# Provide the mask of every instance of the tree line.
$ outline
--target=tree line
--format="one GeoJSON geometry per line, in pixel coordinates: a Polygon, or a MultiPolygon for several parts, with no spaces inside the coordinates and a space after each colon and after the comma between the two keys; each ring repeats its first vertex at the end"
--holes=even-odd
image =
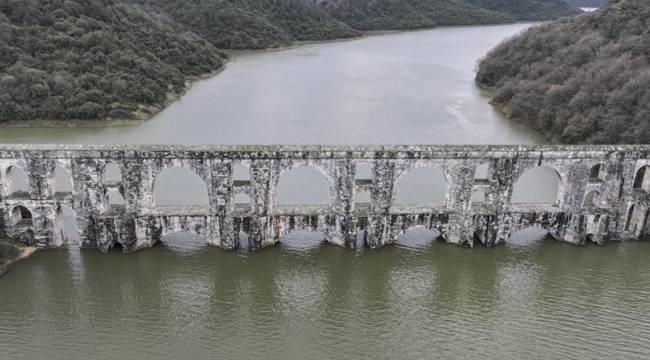
{"type": "MultiPolygon", "coordinates": [[[[160,109],[171,99],[183,93],[192,77],[212,72],[220,68],[226,57],[220,49],[253,49],[283,46],[302,40],[325,40],[358,36],[369,30],[406,29],[430,27],[441,25],[502,23],[527,19],[494,0],[2,0],[0,4],[0,122],[18,122],[28,120],[81,120],[146,118],[160,109]]],[[[546,0],[559,6],[560,12],[548,12],[546,18],[573,14],[577,11],[560,0],[546,0]]],[[[518,4],[527,6],[540,3],[536,0],[519,0],[518,4]]]]}
{"type": "Polygon", "coordinates": [[[480,63],[477,78],[478,83],[495,89],[493,103],[504,110],[510,117],[538,129],[551,138],[564,143],[650,143],[650,49],[650,3],[646,0],[612,0],[607,6],[595,12],[561,20],[532,28],[498,46],[480,63]]]}

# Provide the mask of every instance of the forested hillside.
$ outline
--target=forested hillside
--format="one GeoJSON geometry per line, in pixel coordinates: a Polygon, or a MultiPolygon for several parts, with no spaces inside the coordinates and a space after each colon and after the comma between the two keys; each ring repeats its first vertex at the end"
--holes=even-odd
{"type": "Polygon", "coordinates": [[[575,7],[598,7],[606,5],[608,2],[608,0],[566,0],[569,4],[575,7]]]}
{"type": "Polygon", "coordinates": [[[384,0],[380,1],[338,0],[321,0],[315,2],[320,6],[326,9],[331,16],[347,24],[356,29],[365,30],[385,30],[425,28],[440,25],[488,24],[511,22],[515,19],[507,15],[468,4],[462,0],[384,0]]]}
{"type": "MultiPolygon", "coordinates": [[[[26,120],[83,120],[147,118],[184,91],[191,77],[213,72],[221,67],[225,56],[217,49],[253,49],[283,46],[302,40],[326,40],[358,36],[368,30],[412,29],[447,25],[503,23],[524,19],[513,11],[511,6],[486,0],[1,0],[0,5],[0,122],[20,122],[26,120]]],[[[552,10],[538,4],[555,3],[562,0],[519,0],[518,7],[532,11],[548,12],[548,17],[572,14],[576,9],[562,7],[552,10]]]]}
{"type": "Polygon", "coordinates": [[[529,21],[550,20],[565,16],[575,15],[580,13],[580,11],[563,0],[464,0],[467,2],[480,7],[502,13],[513,17],[514,19],[522,21],[529,21]]]}
{"type": "Polygon", "coordinates": [[[596,12],[565,19],[532,28],[519,36],[498,46],[480,63],[477,79],[479,83],[496,89],[494,103],[506,110],[510,117],[526,123],[542,131],[550,137],[566,143],[650,143],[650,53],[650,2],[646,0],[612,0],[609,4],[596,12]]]}
{"type": "Polygon", "coordinates": [[[92,1],[80,0],[3,0],[0,4],[0,122],[42,119],[53,120],[131,118],[141,113],[142,117],[164,105],[168,95],[182,93],[186,86],[186,77],[213,71],[221,66],[223,61],[219,51],[209,43],[195,35],[178,28],[164,17],[143,11],[139,8],[113,0],[92,1]]]}
{"type": "Polygon", "coordinates": [[[236,49],[256,49],[283,46],[299,40],[327,40],[359,36],[360,32],[339,21],[335,20],[318,7],[311,6],[304,0],[196,0],[192,1],[178,0],[129,0],[139,4],[144,4],[151,9],[164,12],[189,29],[203,37],[219,48],[236,49]]]}

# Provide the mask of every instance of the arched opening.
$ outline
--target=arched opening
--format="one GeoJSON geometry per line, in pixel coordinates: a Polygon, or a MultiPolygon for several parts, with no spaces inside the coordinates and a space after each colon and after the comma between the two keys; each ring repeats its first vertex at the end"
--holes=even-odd
{"type": "Polygon", "coordinates": [[[232,169],[232,173],[233,179],[235,182],[240,181],[250,181],[251,177],[250,176],[250,170],[246,165],[240,164],[235,164],[232,169]]]}
{"type": "Polygon", "coordinates": [[[430,247],[433,243],[439,239],[441,235],[438,231],[427,228],[423,226],[414,226],[407,229],[404,233],[397,236],[395,240],[395,244],[401,246],[412,248],[426,248],[430,247]]]}
{"type": "Polygon", "coordinates": [[[109,252],[111,252],[124,253],[124,249],[123,245],[119,242],[116,241],[109,250],[109,252]]]}
{"type": "Polygon", "coordinates": [[[531,226],[512,233],[506,242],[508,246],[518,247],[525,248],[535,247],[539,245],[542,241],[548,239],[549,235],[548,231],[542,227],[538,226],[531,226]]]}
{"type": "Polygon", "coordinates": [[[156,207],[184,206],[209,207],[209,199],[207,187],[202,178],[190,169],[178,167],[164,169],[156,178],[154,184],[154,203],[156,207]]]}
{"type": "Polygon", "coordinates": [[[600,183],[605,181],[606,174],[605,169],[605,165],[601,163],[594,166],[590,169],[590,174],[589,181],[592,183],[600,183]]]}
{"type": "Polygon", "coordinates": [[[489,185],[489,164],[482,164],[476,168],[474,178],[474,182],[472,190],[471,203],[474,206],[484,205],[486,202],[486,189],[489,185]]]}
{"type": "Polygon", "coordinates": [[[293,205],[324,206],[329,205],[329,191],[330,185],[328,179],[316,169],[306,166],[298,166],[282,176],[278,182],[275,197],[275,204],[280,206],[293,205]]]}
{"type": "Polygon", "coordinates": [[[645,165],[638,169],[635,175],[633,186],[634,189],[641,189],[646,191],[650,191],[650,176],[647,176],[649,166],[645,165]]]}
{"type": "Polygon", "coordinates": [[[117,184],[122,182],[122,173],[120,168],[117,164],[113,163],[107,163],[103,170],[102,177],[104,184],[117,184]]]}
{"type": "Polygon", "coordinates": [[[33,226],[33,217],[31,211],[25,207],[21,205],[14,207],[11,213],[11,217],[13,226],[33,226]]]}
{"type": "Polygon", "coordinates": [[[355,248],[357,249],[361,249],[365,248],[366,244],[366,240],[367,232],[366,230],[359,230],[361,231],[357,231],[355,239],[355,248]]]}
{"type": "Polygon", "coordinates": [[[284,248],[292,250],[307,250],[319,248],[321,246],[326,243],[325,237],[322,233],[306,230],[296,230],[288,233],[281,237],[279,241],[280,245],[284,248]]]}
{"type": "Polygon", "coordinates": [[[181,253],[193,253],[204,249],[208,247],[207,240],[202,236],[188,232],[175,232],[167,234],[160,239],[161,245],[170,250],[181,253]]]}
{"type": "Polygon", "coordinates": [[[602,207],[601,204],[601,195],[599,191],[594,190],[589,192],[585,195],[583,202],[583,209],[590,210],[594,210],[602,207]]]}
{"type": "Polygon", "coordinates": [[[249,212],[252,207],[252,203],[250,195],[250,169],[246,166],[242,164],[235,164],[232,170],[233,182],[233,191],[234,195],[232,200],[234,205],[235,211],[240,212],[249,212]]]}
{"type": "Polygon", "coordinates": [[[446,205],[446,197],[447,185],[444,172],[442,169],[436,166],[428,166],[411,169],[397,181],[393,204],[399,206],[441,207],[446,205]]]}
{"type": "Polygon", "coordinates": [[[512,204],[541,204],[546,205],[559,206],[559,201],[561,193],[562,184],[561,179],[557,171],[551,168],[543,166],[539,166],[528,170],[518,179],[514,186],[512,197],[512,204]]]}
{"type": "Polygon", "coordinates": [[[624,230],[630,234],[635,237],[641,233],[641,231],[645,226],[648,211],[646,206],[642,204],[638,203],[632,205],[628,210],[624,230]]]}
{"type": "Polygon", "coordinates": [[[80,239],[78,231],[76,215],[74,211],[70,206],[63,204],[58,207],[56,211],[55,230],[57,240],[56,245],[61,246],[67,244],[73,244],[78,243],[80,239]]]}
{"type": "Polygon", "coordinates": [[[53,174],[52,190],[55,197],[64,197],[73,191],[73,180],[71,175],[65,167],[58,165],[54,167],[52,174],[53,174]]]}
{"type": "Polygon", "coordinates": [[[587,234],[586,237],[585,244],[589,244],[596,243],[595,239],[595,235],[590,233],[591,234],[587,234]]]}
{"type": "Polygon", "coordinates": [[[354,202],[354,211],[364,213],[370,212],[371,208],[371,197],[370,192],[366,190],[362,190],[355,193],[354,202]]]}
{"type": "Polygon", "coordinates": [[[31,229],[27,229],[24,233],[20,235],[20,242],[30,246],[36,245],[35,233],[31,229]]]}
{"type": "Polygon", "coordinates": [[[113,207],[113,206],[120,207],[125,205],[125,200],[124,198],[117,188],[112,188],[108,190],[108,201],[110,206],[113,207]]]}
{"type": "Polygon", "coordinates": [[[355,170],[355,179],[360,180],[372,180],[373,178],[373,172],[372,165],[368,163],[363,162],[357,164],[355,170]]]}
{"type": "Polygon", "coordinates": [[[633,220],[634,211],[636,206],[634,203],[628,210],[626,221],[624,229],[625,231],[629,231],[631,227],[633,220]]]}
{"type": "Polygon", "coordinates": [[[250,239],[249,235],[245,232],[241,230],[238,234],[238,249],[246,251],[250,249],[250,239]]]}
{"type": "Polygon", "coordinates": [[[5,172],[7,180],[8,187],[7,188],[7,192],[10,198],[29,198],[29,191],[28,178],[25,171],[21,168],[15,165],[9,167],[5,172]]]}
{"type": "Polygon", "coordinates": [[[241,212],[246,212],[250,211],[251,207],[251,200],[249,195],[244,193],[238,193],[234,196],[234,200],[235,210],[241,212]]]}

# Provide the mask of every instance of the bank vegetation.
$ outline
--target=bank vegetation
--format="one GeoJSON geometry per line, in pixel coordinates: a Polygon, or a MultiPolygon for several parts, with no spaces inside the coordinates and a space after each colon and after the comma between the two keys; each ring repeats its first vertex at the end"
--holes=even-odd
{"type": "Polygon", "coordinates": [[[546,19],[575,14],[579,11],[560,0],[519,0],[515,5],[499,0],[181,0],[2,0],[0,4],[0,124],[69,123],[108,121],[124,122],[148,118],[184,93],[193,79],[219,70],[227,59],[222,49],[257,49],[283,46],[302,40],[327,40],[360,36],[364,31],[427,28],[440,25],[493,24],[535,19],[546,19]]]}
{"type": "Polygon", "coordinates": [[[511,118],[538,129],[554,140],[564,143],[650,143],[650,44],[650,2],[646,0],[612,0],[608,5],[598,11],[560,20],[531,28],[498,46],[480,63],[477,78],[478,83],[494,90],[493,103],[507,113],[511,118]]]}

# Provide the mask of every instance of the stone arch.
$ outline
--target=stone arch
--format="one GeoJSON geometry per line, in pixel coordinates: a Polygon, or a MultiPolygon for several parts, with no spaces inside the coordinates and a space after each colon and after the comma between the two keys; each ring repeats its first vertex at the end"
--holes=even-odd
{"type": "Polygon", "coordinates": [[[547,239],[552,234],[549,230],[544,227],[540,225],[535,225],[531,226],[526,226],[514,229],[510,233],[505,242],[508,245],[515,246],[528,247],[539,243],[547,239]]]}
{"type": "Polygon", "coordinates": [[[600,191],[596,190],[593,190],[586,193],[583,200],[582,208],[587,210],[601,208],[601,195],[600,191]]]}
{"type": "Polygon", "coordinates": [[[250,181],[251,177],[251,173],[250,167],[243,163],[233,163],[232,170],[232,176],[234,181],[250,181]]]}
{"type": "Polygon", "coordinates": [[[605,181],[606,177],[606,167],[604,163],[599,163],[594,165],[590,168],[589,177],[589,182],[594,183],[600,183],[605,181]]]}
{"type": "Polygon", "coordinates": [[[442,232],[435,228],[430,228],[424,225],[413,225],[396,235],[394,240],[394,244],[407,247],[418,248],[422,248],[427,247],[442,238],[442,232]]]}
{"type": "Polygon", "coordinates": [[[245,250],[249,250],[251,245],[250,235],[246,232],[242,230],[240,230],[237,234],[237,248],[240,249],[245,250]]]}
{"type": "Polygon", "coordinates": [[[110,188],[107,192],[107,197],[109,206],[122,206],[126,205],[126,203],[124,197],[121,192],[120,189],[116,188],[110,188]]]}
{"type": "Polygon", "coordinates": [[[372,180],[373,178],[373,166],[371,162],[364,161],[360,161],[355,164],[355,179],[360,180],[372,180]]]}
{"type": "Polygon", "coordinates": [[[470,200],[471,204],[479,204],[484,205],[486,204],[487,188],[489,186],[490,168],[489,163],[480,163],[476,168],[474,174],[474,183],[473,183],[471,199],[470,200]]]}
{"type": "Polygon", "coordinates": [[[281,246],[291,249],[298,250],[308,250],[318,248],[322,246],[328,242],[326,235],[319,231],[316,231],[304,228],[297,228],[289,231],[279,237],[278,242],[281,246]]]}
{"type": "Polygon", "coordinates": [[[113,184],[122,182],[123,178],[122,170],[119,165],[114,162],[109,162],[104,165],[102,172],[102,180],[104,184],[113,184]]]}
{"type": "Polygon", "coordinates": [[[633,189],[641,189],[647,192],[650,192],[650,165],[642,165],[636,170],[633,185],[633,189]]]}
{"type": "Polygon", "coordinates": [[[546,204],[554,206],[560,206],[564,188],[564,180],[560,172],[549,166],[541,165],[527,169],[519,176],[514,184],[511,199],[511,204],[546,204]]]}
{"type": "Polygon", "coordinates": [[[34,231],[32,229],[28,229],[22,233],[19,237],[19,240],[23,243],[32,246],[36,244],[36,240],[34,231]]]}
{"type": "Polygon", "coordinates": [[[7,167],[5,171],[5,176],[7,180],[7,193],[10,197],[19,198],[29,198],[29,178],[24,168],[16,164],[14,164],[7,167]]]}
{"type": "Polygon", "coordinates": [[[250,167],[243,163],[233,163],[232,170],[233,188],[231,201],[235,210],[249,212],[252,208],[252,200],[250,192],[251,176],[251,172],[250,167]]]}
{"type": "Polygon", "coordinates": [[[446,174],[443,168],[436,164],[417,164],[408,169],[401,172],[396,178],[393,193],[393,205],[409,206],[446,207],[447,197],[447,183],[446,174]]]}
{"type": "Polygon", "coordinates": [[[209,246],[206,236],[196,231],[185,230],[181,231],[170,231],[166,232],[160,236],[159,243],[172,250],[177,250],[182,252],[202,249],[209,246]]]}
{"type": "Polygon", "coordinates": [[[68,205],[62,204],[56,208],[55,226],[56,246],[62,246],[62,245],[75,243],[79,241],[79,235],[75,211],[68,205]]]}
{"type": "Polygon", "coordinates": [[[647,219],[648,213],[648,209],[646,205],[642,203],[634,203],[628,208],[625,220],[624,231],[631,235],[632,237],[637,238],[641,235],[645,226],[647,219]]]}
{"type": "Polygon", "coordinates": [[[159,171],[155,177],[153,185],[153,203],[155,207],[164,206],[209,206],[209,196],[207,184],[203,178],[194,171],[186,167],[170,166],[159,171]]]}
{"type": "Polygon", "coordinates": [[[12,209],[11,214],[11,220],[12,226],[33,226],[33,215],[31,211],[26,207],[21,205],[17,205],[12,209]]]}
{"type": "Polygon", "coordinates": [[[354,197],[354,211],[370,211],[371,203],[371,193],[367,190],[355,190],[354,197]]]}
{"type": "Polygon", "coordinates": [[[52,190],[52,195],[60,197],[67,193],[72,193],[74,188],[73,182],[73,178],[69,167],[61,164],[56,164],[52,169],[50,175],[50,179],[52,190]]]}
{"type": "Polygon", "coordinates": [[[322,168],[306,165],[299,164],[289,167],[280,172],[280,175],[276,182],[273,195],[274,205],[324,205],[331,206],[332,183],[330,178],[322,168]]]}

